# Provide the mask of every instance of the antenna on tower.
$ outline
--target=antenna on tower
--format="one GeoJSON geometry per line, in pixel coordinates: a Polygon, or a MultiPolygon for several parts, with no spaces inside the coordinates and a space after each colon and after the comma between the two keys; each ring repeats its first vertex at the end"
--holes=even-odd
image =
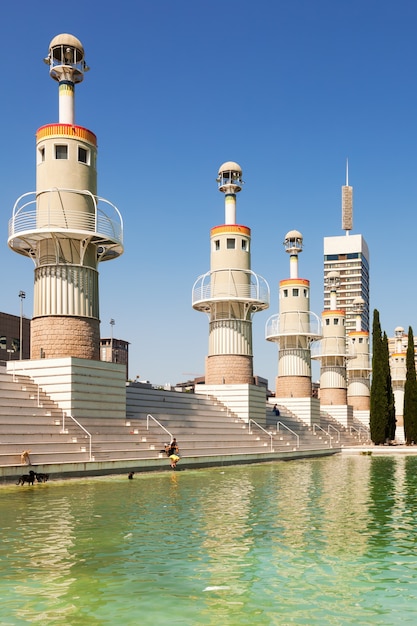
{"type": "Polygon", "coordinates": [[[349,231],[353,229],[353,188],[348,183],[348,158],[346,161],[346,185],[342,187],[342,229],[346,231],[346,235],[349,235],[349,231]]]}

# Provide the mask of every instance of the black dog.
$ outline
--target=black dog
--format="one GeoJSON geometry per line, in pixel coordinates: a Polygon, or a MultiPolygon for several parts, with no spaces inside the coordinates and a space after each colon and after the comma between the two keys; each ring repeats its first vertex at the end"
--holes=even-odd
{"type": "Polygon", "coordinates": [[[132,473],[131,471],[128,475],[128,479],[133,479],[133,475],[136,473],[132,471],[132,473]]]}
{"type": "Polygon", "coordinates": [[[30,470],[29,474],[25,474],[21,476],[20,477],[18,481],[17,485],[23,485],[27,482],[29,484],[33,486],[34,484],[35,479],[36,475],[34,471],[30,470]]]}
{"type": "Polygon", "coordinates": [[[38,482],[47,482],[49,478],[49,474],[41,473],[36,473],[36,478],[38,482]]]}

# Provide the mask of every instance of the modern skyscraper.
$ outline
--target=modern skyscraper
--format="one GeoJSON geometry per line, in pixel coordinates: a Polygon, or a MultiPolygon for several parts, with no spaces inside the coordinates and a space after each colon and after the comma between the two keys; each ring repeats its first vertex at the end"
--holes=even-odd
{"type": "Polygon", "coordinates": [[[363,309],[361,315],[361,329],[369,332],[369,251],[366,241],[361,234],[353,235],[349,234],[353,227],[353,189],[348,183],[348,169],[346,175],[346,185],[342,186],[342,227],[346,235],[324,238],[324,310],[329,309],[330,305],[330,294],[327,277],[330,272],[337,271],[340,277],[340,284],[338,290],[338,307],[346,312],[346,333],[355,331],[357,326],[355,304],[358,297],[363,299],[363,309]]]}

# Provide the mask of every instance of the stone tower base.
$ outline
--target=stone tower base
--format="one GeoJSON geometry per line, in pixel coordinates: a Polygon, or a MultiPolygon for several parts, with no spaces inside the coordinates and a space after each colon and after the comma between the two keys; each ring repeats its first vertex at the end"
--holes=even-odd
{"type": "Polygon", "coordinates": [[[347,390],[338,388],[320,388],[320,405],[347,405],[347,390]]]}
{"type": "Polygon", "coordinates": [[[352,406],[354,411],[369,411],[370,409],[370,397],[368,396],[348,396],[348,404],[352,406]]]}
{"type": "Polygon", "coordinates": [[[34,318],[31,323],[31,359],[49,358],[59,358],[72,357],[93,360],[100,360],[100,331],[98,319],[67,316],[49,316],[34,318]]]}
{"type": "Polygon", "coordinates": [[[249,384],[253,384],[253,356],[231,355],[213,355],[206,358],[206,364],[205,385],[217,385],[228,384],[232,385],[249,384]]]}
{"type": "Polygon", "coordinates": [[[278,376],[276,379],[276,392],[275,394],[277,398],[282,397],[293,397],[298,398],[311,397],[312,393],[311,377],[299,376],[278,376]]]}

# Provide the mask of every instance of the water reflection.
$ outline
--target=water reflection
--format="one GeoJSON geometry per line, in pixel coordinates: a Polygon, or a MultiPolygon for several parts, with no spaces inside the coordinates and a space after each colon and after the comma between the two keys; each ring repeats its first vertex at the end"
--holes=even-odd
{"type": "Polygon", "coordinates": [[[133,481],[120,477],[44,484],[31,488],[0,488],[3,540],[0,546],[0,573],[3,593],[0,608],[0,624],[32,623],[101,626],[105,624],[172,624],[172,606],[178,623],[196,626],[250,624],[391,624],[415,621],[415,599],[417,595],[416,519],[417,461],[415,457],[357,457],[339,456],[325,459],[169,473],[162,475],[137,475],[133,481]]]}

